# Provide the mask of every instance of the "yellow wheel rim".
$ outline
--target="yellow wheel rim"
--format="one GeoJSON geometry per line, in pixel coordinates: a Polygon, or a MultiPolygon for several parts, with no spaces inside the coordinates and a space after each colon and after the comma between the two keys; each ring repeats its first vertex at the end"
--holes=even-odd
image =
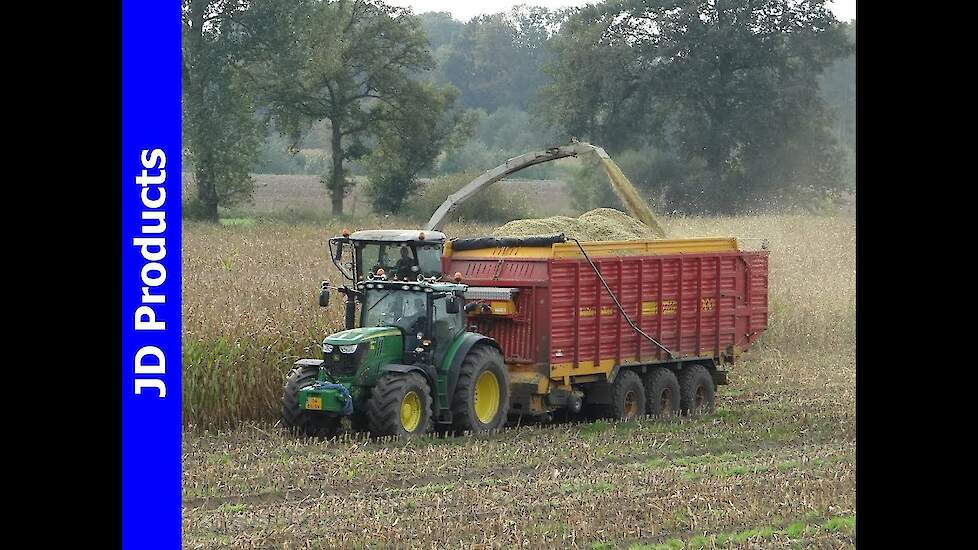
{"type": "Polygon", "coordinates": [[[485,370],[478,378],[476,382],[473,402],[476,415],[482,424],[488,424],[494,419],[498,411],[500,402],[500,388],[498,380],[494,373],[485,370]]]}
{"type": "Polygon", "coordinates": [[[402,400],[400,415],[402,426],[406,432],[412,432],[417,428],[420,423],[422,415],[422,407],[421,400],[418,394],[414,390],[407,392],[402,400]]]}

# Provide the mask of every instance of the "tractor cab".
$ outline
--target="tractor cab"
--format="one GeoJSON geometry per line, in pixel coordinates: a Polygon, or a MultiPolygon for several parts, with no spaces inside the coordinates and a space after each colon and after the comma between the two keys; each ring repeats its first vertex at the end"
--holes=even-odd
{"type": "Polygon", "coordinates": [[[423,279],[439,279],[442,275],[441,257],[446,235],[438,231],[410,230],[366,230],[352,233],[345,231],[342,237],[333,238],[329,240],[331,258],[346,278],[357,284],[371,277],[385,276],[389,279],[414,282],[423,279]],[[351,259],[346,262],[342,262],[345,254],[351,259]]]}

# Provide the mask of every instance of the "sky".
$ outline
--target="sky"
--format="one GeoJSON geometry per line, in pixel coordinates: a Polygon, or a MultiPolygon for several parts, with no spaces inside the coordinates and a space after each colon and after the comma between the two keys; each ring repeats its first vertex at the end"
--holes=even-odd
{"type": "MultiPolygon", "coordinates": [[[[387,4],[403,7],[411,7],[415,14],[433,11],[444,12],[450,12],[455,20],[466,21],[478,15],[504,12],[519,4],[542,6],[551,9],[572,6],[580,6],[595,2],[595,0],[526,0],[518,1],[496,0],[386,0],[387,4]]],[[[829,7],[840,21],[848,21],[856,18],[856,0],[834,0],[829,3],[829,7]]]]}

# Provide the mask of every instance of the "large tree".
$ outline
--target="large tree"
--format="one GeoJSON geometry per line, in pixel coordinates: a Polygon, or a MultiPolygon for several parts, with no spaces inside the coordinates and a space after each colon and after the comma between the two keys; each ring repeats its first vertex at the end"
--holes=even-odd
{"type": "Polygon", "coordinates": [[[254,184],[249,172],[260,144],[263,129],[254,115],[254,98],[240,71],[240,53],[244,34],[234,25],[234,19],[243,12],[240,2],[232,0],[182,0],[183,32],[182,78],[183,82],[183,123],[185,155],[193,170],[197,193],[189,203],[188,215],[218,222],[218,206],[232,206],[251,197],[254,184]]]}
{"type": "MultiPolygon", "coordinates": [[[[389,131],[407,128],[445,130],[435,122],[441,120],[446,105],[445,90],[420,81],[416,76],[434,67],[427,39],[417,19],[407,10],[368,0],[301,0],[286,2],[275,0],[253,0],[245,25],[255,36],[249,60],[249,70],[268,105],[276,126],[296,143],[314,121],[327,120],[331,169],[322,178],[330,193],[333,214],[342,214],[344,198],[350,187],[347,163],[363,158],[378,144],[390,143],[389,131]]],[[[439,137],[420,133],[399,136],[402,146],[439,137]]],[[[414,153],[434,158],[438,151],[412,146],[414,153]]]]}
{"type": "Polygon", "coordinates": [[[840,152],[832,134],[830,114],[818,94],[818,76],[827,65],[851,49],[839,23],[821,1],[775,0],[622,0],[580,9],[565,23],[554,43],[556,59],[550,69],[555,81],[545,94],[549,118],[564,130],[618,151],[651,145],[679,156],[685,171],[656,191],[664,194],[674,209],[728,212],[744,210],[777,199],[817,200],[841,188],[840,152]]]}

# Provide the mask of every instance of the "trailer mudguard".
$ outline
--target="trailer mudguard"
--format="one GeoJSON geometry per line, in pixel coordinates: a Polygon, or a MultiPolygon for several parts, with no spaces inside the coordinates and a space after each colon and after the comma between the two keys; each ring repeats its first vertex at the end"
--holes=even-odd
{"type": "Polygon", "coordinates": [[[446,413],[450,410],[450,401],[456,387],[461,366],[469,351],[477,344],[489,345],[502,352],[501,347],[494,339],[477,333],[469,332],[464,332],[454,341],[444,358],[439,373],[439,378],[444,377],[446,382],[444,395],[439,392],[438,404],[443,413],[443,418],[447,417],[446,413]]]}

